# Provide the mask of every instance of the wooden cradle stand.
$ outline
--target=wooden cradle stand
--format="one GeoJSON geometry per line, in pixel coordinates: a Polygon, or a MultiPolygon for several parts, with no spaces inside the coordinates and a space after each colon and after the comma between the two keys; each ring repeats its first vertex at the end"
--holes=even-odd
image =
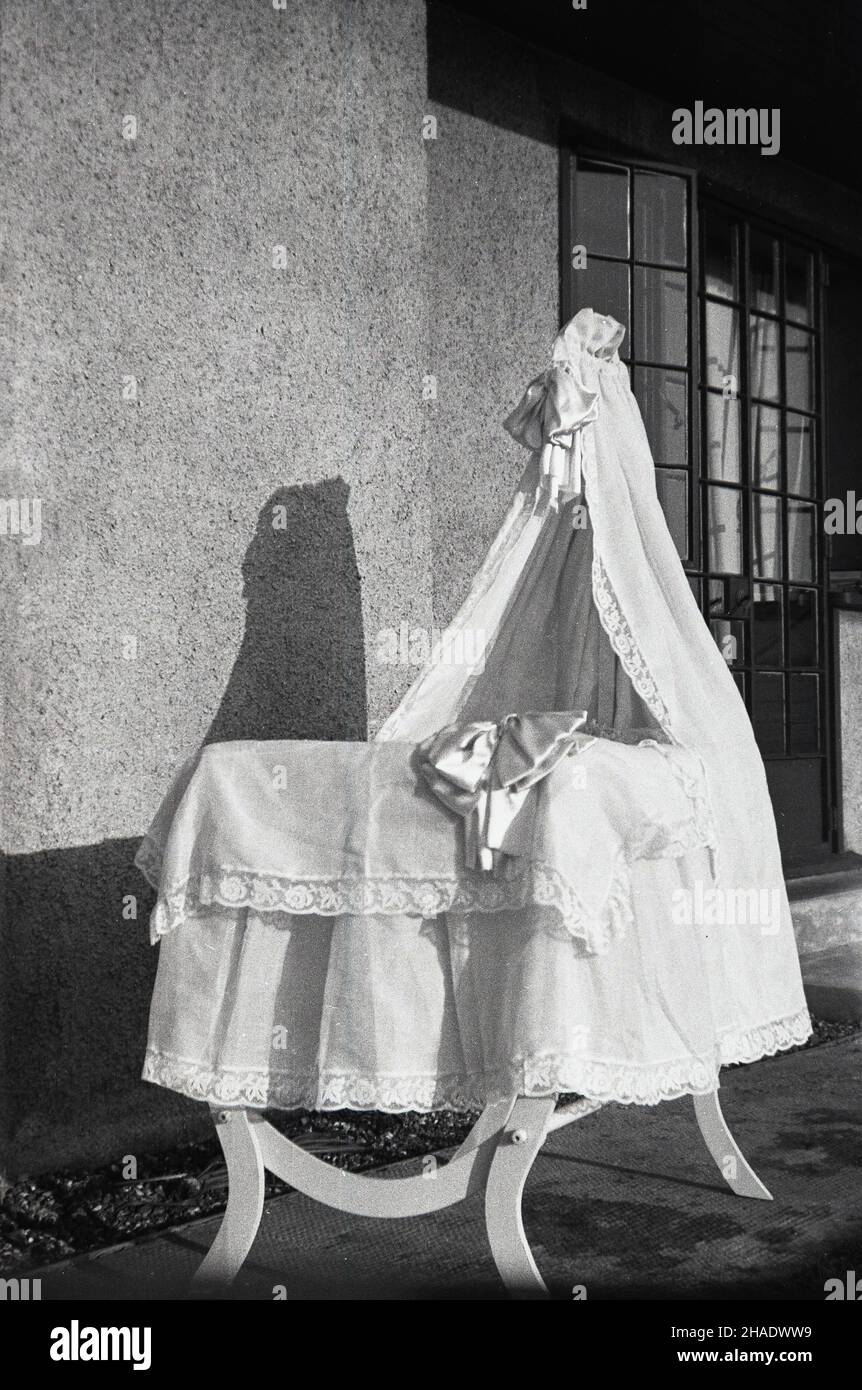
{"type": "MultiPolygon", "coordinates": [[[[211,1108],[227,1165],[229,1188],[227,1206],[217,1236],[194,1278],[194,1291],[204,1294],[226,1289],[238,1275],[253,1245],[263,1213],[265,1170],[307,1196],[337,1210],[365,1217],[396,1218],[419,1216],[447,1208],[483,1189],[486,1232],[493,1260],[508,1293],[520,1297],[546,1297],[549,1292],[533,1258],[521,1217],[521,1199],[527,1175],[548,1134],[599,1109],[600,1103],[583,1099],[555,1110],[555,1099],[519,1096],[488,1106],[450,1161],[418,1176],[391,1179],[351,1174],[322,1161],[279,1133],[258,1110],[211,1108]]],[[[693,1096],[695,1116],[706,1146],[729,1187],[737,1195],[771,1201],[771,1194],[750,1167],[732,1136],[720,1108],[717,1092],[693,1096]]]]}

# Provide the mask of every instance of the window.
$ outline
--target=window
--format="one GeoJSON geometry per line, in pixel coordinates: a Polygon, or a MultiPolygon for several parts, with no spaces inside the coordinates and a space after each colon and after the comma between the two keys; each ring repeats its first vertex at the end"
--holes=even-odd
{"type": "Polygon", "coordinates": [[[716,202],[698,204],[694,174],[641,162],[582,158],[566,156],[563,203],[563,318],[588,305],[613,315],[626,325],[625,356],[655,458],[657,491],[697,600],[746,704],[764,758],[784,851],[800,858],[831,847],[831,771],[827,754],[827,643],[825,559],[822,520],[822,454],[819,259],[815,251],[782,231],[756,225],[716,202]]]}
{"type": "Polygon", "coordinates": [[[692,372],[695,365],[690,274],[692,231],[691,188],[689,178],[654,167],[579,160],[575,171],[573,159],[571,187],[571,224],[564,291],[573,312],[584,305],[608,313],[625,325],[627,333],[619,352],[631,369],[632,385],[643,415],[657,465],[657,487],[674,540],[683,561],[693,561],[695,492],[690,471],[693,449],[691,408],[692,372]],[[586,267],[574,269],[575,248],[584,248],[586,267]]]}

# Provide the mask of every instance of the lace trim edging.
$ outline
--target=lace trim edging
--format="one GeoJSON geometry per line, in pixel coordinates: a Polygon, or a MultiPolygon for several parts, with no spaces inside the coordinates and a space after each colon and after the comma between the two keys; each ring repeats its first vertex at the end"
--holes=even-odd
{"type": "MultiPolygon", "coordinates": [[[[492,912],[521,909],[530,904],[557,912],[566,935],[583,941],[590,953],[601,954],[632,924],[630,861],[678,857],[714,843],[713,830],[693,787],[686,787],[695,814],[692,819],[645,831],[617,861],[604,904],[595,912],[588,911],[573,885],[551,866],[533,861],[518,878],[508,879],[482,874],[466,874],[455,879],[369,878],[326,878],[301,880],[222,865],[178,886],[173,892],[159,897],[149,920],[152,944],[210,907],[316,916],[407,915],[431,919],[446,913],[492,912]]],[[[134,861],[149,883],[158,890],[163,853],[153,839],[146,836],[134,861]]]]}
{"type": "Polygon", "coordinates": [[[647,665],[624,616],[612,588],[600,556],[594,553],[592,564],[592,579],[594,600],[601,624],[607,635],[612,648],[620,660],[635,689],[669,738],[676,742],[670,724],[670,716],[647,665]]]}
{"type": "MultiPolygon", "coordinates": [[[[367,878],[329,878],[300,880],[222,866],[182,885],[157,901],[150,918],[152,944],[210,907],[321,916],[407,915],[430,919],[448,912],[461,913],[517,910],[532,905],[557,911],[568,936],[581,939],[591,953],[602,954],[633,922],[628,864],[621,857],[616,864],[606,899],[598,914],[588,912],[573,886],[550,866],[533,862],[516,880],[476,873],[453,879],[367,878]]],[[[155,843],[145,840],[135,861],[150,883],[157,886],[161,856],[155,843]]]]}
{"type": "Polygon", "coordinates": [[[329,1072],[300,1075],[260,1069],[219,1068],[148,1047],[143,1070],[143,1079],[207,1103],[256,1108],[330,1110],[377,1110],[389,1113],[475,1110],[514,1094],[541,1096],[571,1092],[602,1103],[652,1105],[688,1094],[705,1094],[717,1088],[720,1067],[754,1061],[803,1043],[812,1032],[808,1010],[743,1031],[729,1030],[718,1037],[713,1054],[683,1058],[673,1062],[638,1066],[572,1056],[528,1058],[481,1075],[378,1076],[329,1072]]]}
{"type": "MultiPolygon", "coordinates": [[[[671,742],[681,746],[673,730],[669,712],[621,608],[599,554],[594,552],[592,564],[592,582],[594,602],[599,615],[600,622],[634,687],[671,742]]],[[[715,886],[720,883],[721,863],[717,836],[713,828],[709,845],[712,867],[712,876],[715,886]]],[[[703,773],[708,822],[714,828],[715,819],[708,779],[702,757],[698,754],[703,773]]]]}

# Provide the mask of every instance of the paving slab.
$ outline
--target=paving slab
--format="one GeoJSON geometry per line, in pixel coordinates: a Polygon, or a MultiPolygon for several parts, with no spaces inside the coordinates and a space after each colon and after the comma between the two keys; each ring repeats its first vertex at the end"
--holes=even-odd
{"type": "MultiPolygon", "coordinates": [[[[577,1289],[589,1299],[761,1299],[824,1300],[824,1283],[862,1265],[862,1037],[847,1039],[723,1072],[721,1098],[727,1120],[744,1153],[773,1194],[773,1202],[738,1199],[724,1185],[700,1139],[689,1098],[649,1108],[610,1106],[551,1135],[528,1178],[523,1204],[524,1222],[540,1270],[556,1297],[571,1299],[577,1289]]],[[[409,1220],[373,1220],[340,1214],[294,1193],[267,1202],[259,1235],[231,1297],[239,1299],[496,1299],[504,1296],[486,1245],[480,1195],[442,1213],[409,1220]]],[[[181,1298],[220,1221],[215,1218],[42,1271],[42,1299],[181,1298]]],[[[389,1168],[373,1180],[386,1180],[416,1169],[410,1163],[389,1168]]]]}

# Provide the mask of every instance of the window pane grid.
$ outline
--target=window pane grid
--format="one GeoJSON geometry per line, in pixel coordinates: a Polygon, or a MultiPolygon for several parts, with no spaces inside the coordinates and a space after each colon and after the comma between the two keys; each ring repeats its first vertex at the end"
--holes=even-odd
{"type": "Polygon", "coordinates": [[[818,333],[814,302],[813,262],[810,253],[794,253],[802,266],[795,283],[796,307],[789,313],[787,267],[791,253],[781,238],[758,233],[742,223],[730,234],[737,240],[739,265],[735,288],[711,284],[710,241],[708,207],[703,233],[702,346],[700,397],[703,424],[700,472],[704,537],[709,540],[703,566],[717,561],[709,498],[717,482],[725,493],[750,494],[750,504],[742,498],[740,567],[751,586],[744,653],[730,639],[733,622],[722,601],[708,602],[712,585],[728,579],[727,572],[704,570],[701,584],[702,606],[723,652],[730,648],[735,658],[729,663],[749,707],[764,757],[826,757],[822,729],[824,677],[822,552],[818,333]],[[736,376],[736,408],[727,401],[719,374],[736,376]],[[735,355],[727,330],[737,323],[746,325],[735,355]]]}
{"type": "Polygon", "coordinates": [[[811,786],[815,768],[823,767],[823,826],[829,824],[832,769],[828,745],[828,613],[823,562],[822,397],[820,253],[785,233],[708,200],[697,206],[694,179],[673,168],[646,165],[632,158],[615,162],[598,153],[587,167],[617,173],[616,192],[606,195],[622,209],[621,226],[588,249],[600,277],[592,294],[585,278],[564,273],[566,317],[588,303],[625,321],[628,330],[622,351],[644,417],[668,525],[683,558],[690,589],[710,627],[751,716],[774,790],[811,786]],[[667,217],[670,206],[685,209],[685,223],[667,217]],[[617,284],[619,310],[601,285],[617,284]],[[687,301],[687,324],[680,330],[683,301],[687,301]]]}
{"type": "Polygon", "coordinates": [[[669,526],[684,564],[693,562],[701,530],[695,523],[696,490],[691,483],[691,463],[697,408],[692,371],[691,269],[692,207],[689,176],[636,161],[618,162],[599,158],[575,161],[571,194],[573,246],[582,246],[587,254],[585,269],[572,268],[573,309],[590,305],[619,319],[628,329],[619,353],[630,369],[633,388],[643,414],[657,470],[657,484],[669,526]]]}

